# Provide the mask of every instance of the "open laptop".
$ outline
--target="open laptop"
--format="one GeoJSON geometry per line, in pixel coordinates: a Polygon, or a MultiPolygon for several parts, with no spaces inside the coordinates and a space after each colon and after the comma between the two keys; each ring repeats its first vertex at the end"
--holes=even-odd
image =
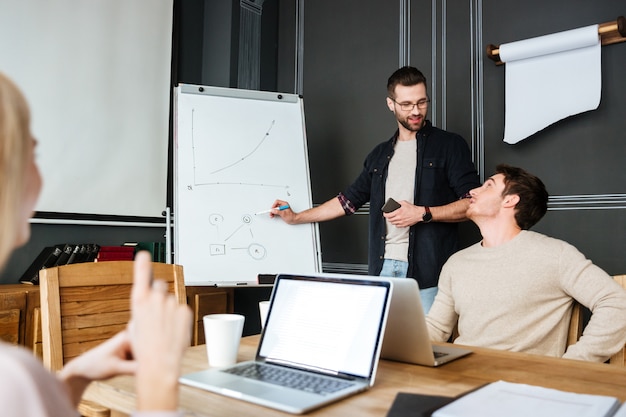
{"type": "Polygon", "coordinates": [[[288,412],[299,414],[367,389],[374,383],[393,287],[390,281],[359,279],[348,277],[324,277],[281,274],[277,278],[273,289],[266,323],[262,333],[255,360],[244,362],[225,368],[214,368],[181,376],[180,382],[206,390],[288,412]],[[292,383],[287,378],[270,382],[274,373],[286,372],[314,382],[315,386],[298,386],[302,382],[292,383]]]}
{"type": "Polygon", "coordinates": [[[438,366],[469,354],[471,350],[458,347],[432,345],[427,327],[417,282],[411,278],[398,278],[374,276],[337,274],[324,273],[320,276],[331,277],[349,277],[371,281],[376,279],[393,283],[393,291],[381,353],[381,358],[396,361],[428,366],[438,366]]]}
{"type": "Polygon", "coordinates": [[[393,278],[379,277],[380,279],[392,281],[394,289],[380,358],[428,366],[438,366],[468,354],[472,351],[459,347],[432,345],[427,327],[417,283],[413,278],[393,278]]]}

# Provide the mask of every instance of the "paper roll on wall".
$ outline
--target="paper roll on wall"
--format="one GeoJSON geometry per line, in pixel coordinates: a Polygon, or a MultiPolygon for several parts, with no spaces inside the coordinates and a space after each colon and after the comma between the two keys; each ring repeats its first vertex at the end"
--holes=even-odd
{"type": "Polygon", "coordinates": [[[595,109],[599,106],[601,94],[601,45],[598,33],[598,24],[585,27],[501,45],[499,49],[500,59],[506,63],[505,89],[505,127],[504,142],[512,144],[518,142],[554,123],[569,116],[595,109]]]}

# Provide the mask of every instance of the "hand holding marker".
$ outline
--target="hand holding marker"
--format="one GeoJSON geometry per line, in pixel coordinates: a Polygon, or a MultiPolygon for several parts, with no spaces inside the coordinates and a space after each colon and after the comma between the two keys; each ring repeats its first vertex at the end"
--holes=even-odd
{"type": "Polygon", "coordinates": [[[287,209],[290,207],[288,204],[280,206],[271,208],[272,209],[265,210],[255,213],[255,215],[265,214],[267,213],[271,213],[273,209],[280,211],[287,209]]]}

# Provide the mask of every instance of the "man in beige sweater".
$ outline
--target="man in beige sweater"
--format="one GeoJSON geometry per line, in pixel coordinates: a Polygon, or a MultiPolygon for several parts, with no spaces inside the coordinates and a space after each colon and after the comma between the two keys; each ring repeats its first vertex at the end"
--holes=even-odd
{"type": "Polygon", "coordinates": [[[547,211],[548,194],[541,180],[521,169],[499,164],[495,174],[480,187],[471,191],[471,201],[466,216],[478,225],[483,237],[482,241],[453,255],[443,267],[440,277],[438,294],[427,317],[429,332],[433,341],[447,341],[458,321],[458,336],[454,343],[582,360],[603,362],[626,344],[626,291],[605,272],[566,242],[527,230],[538,222],[547,211]],[[592,311],[592,316],[578,343],[566,346],[569,323],[574,299],[592,311]]]}

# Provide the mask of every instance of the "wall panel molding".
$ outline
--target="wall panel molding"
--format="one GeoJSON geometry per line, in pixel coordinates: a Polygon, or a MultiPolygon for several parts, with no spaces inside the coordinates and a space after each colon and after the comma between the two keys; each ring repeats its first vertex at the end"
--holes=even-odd
{"type": "Polygon", "coordinates": [[[626,209],[626,194],[604,194],[600,195],[557,195],[549,197],[548,210],[556,211],[557,210],[596,210],[600,209],[604,210],[611,209],[626,209]]]}
{"type": "Polygon", "coordinates": [[[482,87],[483,83],[484,43],[483,41],[482,0],[470,0],[470,9],[471,45],[471,65],[472,79],[471,86],[472,104],[471,108],[472,120],[471,149],[475,165],[482,182],[485,178],[485,145],[484,124],[484,92],[482,87]]]}
{"type": "Polygon", "coordinates": [[[410,10],[411,0],[399,0],[399,67],[405,66],[410,64],[410,35],[411,31],[410,10]]]}

